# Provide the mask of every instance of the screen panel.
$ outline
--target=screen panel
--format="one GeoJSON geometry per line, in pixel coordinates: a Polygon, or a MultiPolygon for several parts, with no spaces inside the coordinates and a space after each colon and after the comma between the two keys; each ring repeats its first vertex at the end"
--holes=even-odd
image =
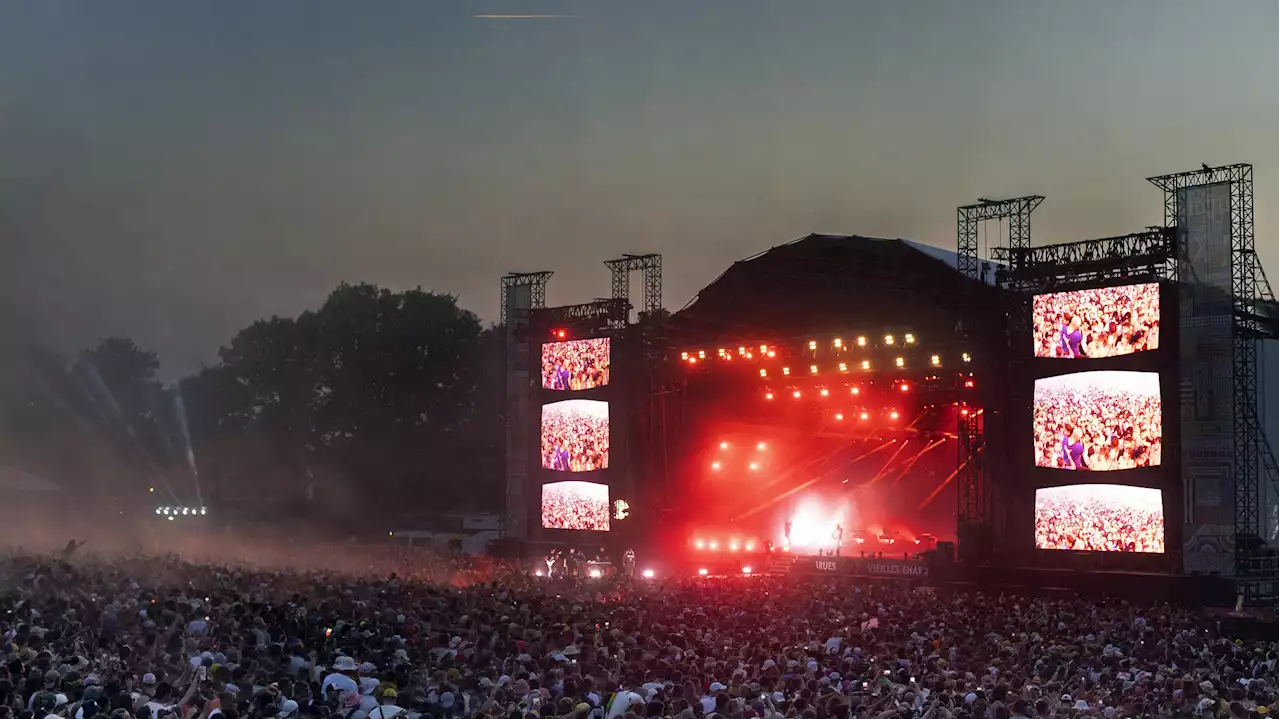
{"type": "Polygon", "coordinates": [[[1162,493],[1159,489],[1108,484],[1081,484],[1037,489],[1035,496],[1035,542],[1038,549],[1112,552],[1165,553],[1165,531],[1162,493]]]}
{"type": "Polygon", "coordinates": [[[542,488],[541,507],[542,527],[550,529],[610,531],[610,513],[609,488],[607,484],[582,481],[562,481],[544,484],[542,488]]]}
{"type": "Polygon", "coordinates": [[[1156,283],[1139,284],[1036,295],[1033,299],[1034,356],[1050,358],[1100,358],[1122,356],[1159,348],[1160,320],[1160,286],[1156,283]]]}
{"type": "Polygon", "coordinates": [[[1116,371],[1096,371],[1075,373],[1035,380],[1033,406],[1033,428],[1036,466],[1067,470],[1111,471],[1160,466],[1163,440],[1159,374],[1155,372],[1116,371]]]}
{"type": "Polygon", "coordinates": [[[608,468],[610,444],[609,405],[608,401],[588,400],[564,400],[543,405],[541,420],[541,463],[543,468],[556,471],[585,472],[608,468]]]}
{"type": "Polygon", "coordinates": [[[543,389],[562,391],[578,391],[607,386],[610,380],[610,338],[599,338],[546,343],[541,346],[541,380],[543,389]]]}

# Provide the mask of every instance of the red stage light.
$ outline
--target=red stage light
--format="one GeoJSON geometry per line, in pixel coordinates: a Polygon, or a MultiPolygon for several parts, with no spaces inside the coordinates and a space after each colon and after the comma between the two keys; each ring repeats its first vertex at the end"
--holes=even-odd
{"type": "Polygon", "coordinates": [[[720,461],[713,461],[711,464],[711,468],[716,471],[720,470],[722,466],[720,461]]]}
{"type": "Polygon", "coordinates": [[[742,573],[745,575],[750,575],[752,572],[752,568],[749,566],[744,566],[742,569],[742,573]]]}
{"type": "Polygon", "coordinates": [[[967,409],[962,409],[960,412],[961,416],[968,416],[969,414],[969,410],[967,409]]]}
{"type": "Polygon", "coordinates": [[[749,470],[754,471],[758,469],[760,465],[756,462],[751,462],[748,466],[749,470]]]}
{"type": "Polygon", "coordinates": [[[767,371],[764,367],[759,370],[759,376],[762,377],[767,377],[767,371]]]}
{"type": "Polygon", "coordinates": [[[739,545],[735,542],[731,542],[729,545],[729,551],[734,552],[738,551],[739,545]]]}
{"type": "Polygon", "coordinates": [[[709,544],[709,549],[713,550],[717,550],[718,548],[718,542],[714,540],[712,540],[709,544]]]}
{"type": "Polygon", "coordinates": [[[700,568],[697,573],[701,576],[707,576],[709,571],[705,568],[700,568]]]}
{"type": "Polygon", "coordinates": [[[860,417],[861,420],[866,420],[870,417],[868,413],[864,411],[865,412],[861,412],[860,417]]]}
{"type": "Polygon", "coordinates": [[[820,394],[823,398],[829,396],[829,391],[827,388],[823,388],[822,390],[821,388],[820,394]]]}
{"type": "Polygon", "coordinates": [[[835,420],[838,421],[842,421],[844,417],[843,413],[836,413],[835,416],[835,420]]]}
{"type": "Polygon", "coordinates": [[[795,390],[794,392],[793,390],[793,398],[799,399],[801,397],[801,393],[799,390],[795,390]]]}
{"type": "Polygon", "coordinates": [[[562,339],[567,336],[566,330],[562,329],[558,329],[555,333],[558,338],[562,339]]]}
{"type": "Polygon", "coordinates": [[[894,410],[890,412],[890,419],[893,420],[897,420],[899,417],[898,411],[894,410]]]}
{"type": "Polygon", "coordinates": [[[696,549],[701,550],[705,548],[705,542],[701,539],[697,539],[694,544],[696,549]]]}
{"type": "Polygon", "coordinates": [[[774,396],[772,392],[766,392],[765,397],[766,400],[771,400],[775,397],[774,396]]]}
{"type": "Polygon", "coordinates": [[[973,380],[966,380],[964,384],[965,388],[972,388],[976,385],[975,384],[973,380]]]}
{"type": "Polygon", "coordinates": [[[852,395],[856,395],[860,394],[860,390],[857,386],[849,388],[852,395]]]}
{"type": "Polygon", "coordinates": [[[768,349],[767,355],[769,358],[773,358],[776,356],[776,352],[774,350],[770,349],[769,351],[768,349]]]}
{"type": "Polygon", "coordinates": [[[840,372],[847,372],[848,368],[847,363],[842,362],[838,364],[838,368],[840,372]]]}
{"type": "Polygon", "coordinates": [[[767,447],[766,443],[764,442],[758,442],[755,448],[759,451],[764,451],[767,447]]]}
{"type": "Polygon", "coordinates": [[[784,366],[782,369],[783,374],[789,376],[790,372],[789,366],[788,368],[784,366]]]}
{"type": "Polygon", "coordinates": [[[722,441],[718,444],[721,450],[725,450],[729,448],[729,443],[726,441],[722,441]]]}
{"type": "Polygon", "coordinates": [[[818,368],[816,365],[812,365],[811,364],[810,369],[811,374],[817,374],[818,372],[818,368]]]}
{"type": "Polygon", "coordinates": [[[698,358],[691,356],[687,359],[690,364],[696,364],[698,358]]]}
{"type": "Polygon", "coordinates": [[[745,550],[749,552],[754,551],[755,547],[754,542],[748,541],[745,545],[745,550]]]}
{"type": "Polygon", "coordinates": [[[903,392],[907,392],[910,388],[908,383],[905,382],[900,385],[900,390],[903,392]]]}

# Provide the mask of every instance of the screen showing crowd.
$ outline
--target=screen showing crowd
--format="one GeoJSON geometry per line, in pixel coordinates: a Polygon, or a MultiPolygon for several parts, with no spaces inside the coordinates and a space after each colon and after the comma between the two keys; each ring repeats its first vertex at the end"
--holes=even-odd
{"type": "Polygon", "coordinates": [[[610,377],[610,338],[605,338],[589,339],[546,343],[542,345],[541,371],[542,388],[552,390],[575,391],[591,389],[608,385],[610,377]]]}
{"type": "Polygon", "coordinates": [[[609,485],[582,481],[564,481],[545,484],[542,488],[541,507],[542,527],[550,529],[609,531],[610,527],[609,485]]]}
{"type": "Polygon", "coordinates": [[[1037,295],[1033,300],[1034,353],[1036,357],[1059,358],[1099,358],[1120,356],[1159,348],[1160,290],[1159,284],[1149,283],[1037,295]]]}
{"type": "Polygon", "coordinates": [[[1120,552],[1165,553],[1165,534],[1162,491],[1151,488],[1102,484],[1086,484],[1038,489],[1035,496],[1035,540],[1037,549],[1120,552]]]}
{"type": "Polygon", "coordinates": [[[1162,423],[1159,374],[1152,372],[1112,371],[1094,371],[1039,379],[1034,383],[1033,424],[1036,466],[1072,470],[1111,471],[1161,465],[1162,423]]]}
{"type": "Polygon", "coordinates": [[[593,400],[566,400],[544,405],[542,409],[541,426],[541,459],[543,468],[559,471],[580,472],[594,471],[607,468],[609,461],[610,435],[608,402],[593,400]]]}

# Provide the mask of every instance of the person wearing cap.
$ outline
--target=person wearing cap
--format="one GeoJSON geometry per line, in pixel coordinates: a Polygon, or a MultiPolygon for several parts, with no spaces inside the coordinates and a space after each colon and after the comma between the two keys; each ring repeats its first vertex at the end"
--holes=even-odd
{"type": "Polygon", "coordinates": [[[349,656],[344,655],[336,658],[332,667],[333,671],[324,678],[321,687],[321,694],[326,696],[331,689],[341,692],[348,691],[359,693],[360,688],[356,680],[357,672],[357,667],[354,660],[349,656]]]}
{"type": "MultiPolygon", "coordinates": [[[[368,714],[369,719],[391,719],[405,710],[398,706],[398,693],[394,687],[383,687],[378,694],[379,705],[368,714]]],[[[445,696],[449,697],[451,708],[453,697],[451,693],[441,694],[442,703],[445,696]]]]}

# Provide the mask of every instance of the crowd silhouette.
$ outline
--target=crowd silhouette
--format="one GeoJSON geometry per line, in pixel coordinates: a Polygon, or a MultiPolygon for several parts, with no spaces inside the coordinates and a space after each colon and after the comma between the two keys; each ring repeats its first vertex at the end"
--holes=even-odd
{"type": "Polygon", "coordinates": [[[570,400],[543,406],[541,428],[541,456],[543,468],[559,471],[582,472],[606,469],[609,463],[610,433],[607,402],[585,400],[570,400]]]}
{"type": "Polygon", "coordinates": [[[542,361],[541,366],[542,388],[556,390],[578,391],[606,386],[610,379],[610,338],[605,338],[546,343],[542,345],[542,361]]]}
{"type": "Polygon", "coordinates": [[[1159,348],[1160,311],[1159,284],[1137,284],[1114,287],[1038,295],[1033,301],[1034,352],[1037,357],[1060,358],[1099,358],[1125,355],[1159,348]]]}
{"type": "Polygon", "coordinates": [[[1036,466],[1073,470],[1110,471],[1160,465],[1162,442],[1161,402],[1158,394],[1112,388],[1073,386],[1042,380],[1037,385],[1034,402],[1033,421],[1036,466]]]}
{"type": "Polygon", "coordinates": [[[1072,496],[1068,493],[1041,490],[1037,494],[1035,506],[1035,540],[1037,548],[1084,551],[1163,553],[1165,549],[1165,528],[1162,508],[1141,506],[1097,496],[1072,496]]]}
{"type": "Polygon", "coordinates": [[[542,488],[541,511],[543,527],[553,529],[607,531],[610,527],[608,485],[584,482],[560,482],[545,484],[542,488]]]}

